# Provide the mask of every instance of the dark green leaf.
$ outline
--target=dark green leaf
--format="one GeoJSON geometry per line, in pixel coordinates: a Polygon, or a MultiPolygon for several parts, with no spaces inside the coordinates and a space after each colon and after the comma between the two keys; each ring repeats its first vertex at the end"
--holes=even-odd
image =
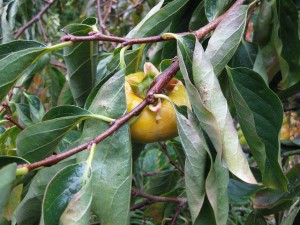
{"type": "Polygon", "coordinates": [[[171,191],[175,188],[177,183],[180,176],[179,176],[177,171],[164,171],[166,172],[159,173],[149,177],[146,184],[144,188],[146,193],[159,196],[171,191]]]}
{"type": "Polygon", "coordinates": [[[228,68],[227,71],[230,78],[230,87],[233,101],[235,105],[240,124],[246,139],[261,171],[263,179],[263,182],[266,186],[282,190],[287,190],[287,180],[284,175],[281,167],[279,163],[279,152],[280,148],[279,143],[279,134],[283,118],[283,111],[281,102],[278,98],[268,87],[260,76],[253,71],[245,68],[240,68],[232,69],[228,68]]]}
{"type": "Polygon", "coordinates": [[[248,6],[243,5],[238,7],[227,15],[218,26],[214,32],[208,43],[208,45],[205,51],[205,55],[210,61],[213,66],[214,71],[217,76],[221,73],[225,66],[230,60],[234,54],[243,36],[244,32],[247,12],[248,6]]]}
{"type": "Polygon", "coordinates": [[[256,185],[249,184],[242,182],[236,180],[230,179],[228,187],[229,201],[231,202],[229,203],[240,204],[240,205],[248,203],[255,192],[261,188],[260,186],[256,185]]]}
{"type": "Polygon", "coordinates": [[[54,151],[56,147],[68,132],[75,126],[83,120],[94,117],[91,113],[86,110],[73,106],[63,106],[54,108],[47,113],[44,117],[42,122],[33,125],[27,128],[21,132],[17,139],[17,147],[18,155],[26,159],[31,162],[34,162],[42,159],[50,155],[54,151]]]}
{"type": "Polygon", "coordinates": [[[204,1],[201,1],[198,5],[193,13],[192,17],[190,21],[189,28],[191,30],[196,30],[202,27],[206,24],[208,23],[207,19],[205,15],[204,1]]]}
{"type": "Polygon", "coordinates": [[[37,42],[29,41],[22,41],[22,47],[20,41],[16,41],[6,44],[0,45],[0,51],[2,48],[5,52],[0,60],[0,100],[2,100],[6,94],[7,94],[17,81],[31,64],[38,59],[47,52],[47,48],[42,44],[37,42]]]}
{"type": "Polygon", "coordinates": [[[12,148],[16,146],[11,146],[8,142],[10,139],[14,144],[16,137],[20,131],[20,129],[18,127],[14,126],[10,128],[9,128],[3,133],[0,136],[0,155],[6,155],[6,151],[12,148]]]}
{"type": "Polygon", "coordinates": [[[51,180],[54,175],[59,171],[64,168],[68,165],[75,163],[75,159],[69,159],[66,161],[64,161],[50,167],[47,167],[40,170],[31,181],[28,191],[25,196],[20,203],[15,213],[15,217],[18,225],[27,225],[38,224],[41,216],[41,212],[43,196],[47,185],[51,180]]]}
{"type": "Polygon", "coordinates": [[[31,95],[28,93],[24,92],[24,94],[26,97],[28,101],[29,105],[31,119],[33,123],[37,123],[41,121],[43,116],[44,116],[45,112],[45,110],[43,104],[40,99],[36,96],[35,95],[31,95]]]}
{"type": "Polygon", "coordinates": [[[185,6],[188,2],[187,0],[174,0],[163,7],[163,8],[159,9],[164,1],[161,1],[157,6],[152,9],[153,11],[149,13],[147,17],[146,17],[132,30],[128,34],[126,37],[135,37],[133,38],[146,37],[156,35],[157,35],[164,31],[166,28],[171,22],[175,15],[179,12],[181,8],[185,6]]]}
{"type": "Polygon", "coordinates": [[[21,125],[26,126],[24,127],[30,126],[34,124],[31,118],[30,112],[30,108],[28,104],[21,103],[17,103],[11,102],[16,108],[16,110],[18,114],[18,119],[21,125]]]}
{"type": "Polygon", "coordinates": [[[51,67],[49,70],[49,74],[51,78],[51,88],[50,92],[51,96],[51,107],[53,107],[57,106],[58,101],[60,93],[61,93],[66,81],[65,75],[59,70],[57,68],[51,67]]]}
{"type": "MultiPolygon", "coordinates": [[[[89,179],[91,175],[90,167],[85,163],[79,163],[77,164],[69,165],[58,172],[53,178],[47,186],[43,201],[42,212],[42,220],[45,225],[55,225],[59,224],[60,218],[66,209],[72,208],[72,206],[68,205],[69,203],[74,204],[75,198],[80,197],[79,191],[84,190],[85,184],[89,183],[89,179]]],[[[63,220],[61,224],[67,224],[64,222],[68,221],[70,222],[68,216],[70,216],[69,212],[65,212],[63,220]]],[[[87,205],[82,205],[83,208],[80,208],[84,211],[89,209],[83,207],[87,205]]],[[[83,221],[87,224],[86,217],[85,214],[83,221]]],[[[89,189],[90,193],[86,195],[91,195],[91,189],[89,189]]],[[[89,211],[88,215],[87,219],[89,219],[89,211]]],[[[71,224],[76,224],[78,223],[68,223],[71,224]]],[[[91,200],[85,199],[89,202],[91,200]]],[[[78,212],[74,212],[78,214],[79,216],[78,212]]],[[[84,198],[88,196],[84,196],[84,198]]],[[[89,187],[90,185],[86,186],[89,187]]]]}
{"type": "Polygon", "coordinates": [[[245,225],[267,225],[267,223],[263,216],[259,215],[255,215],[257,214],[254,212],[252,212],[248,217],[246,221],[245,220],[245,225]]]}
{"type": "Polygon", "coordinates": [[[232,60],[230,65],[235,68],[236,67],[245,67],[251,69],[253,69],[256,57],[257,57],[258,51],[258,47],[254,44],[242,39],[242,40],[232,60]]]}
{"type": "Polygon", "coordinates": [[[21,164],[25,164],[29,163],[28,161],[22,158],[13,156],[0,156],[0,168],[1,168],[12,163],[21,164]]]}
{"type": "Polygon", "coordinates": [[[15,181],[16,176],[16,172],[17,164],[15,163],[11,164],[10,164],[4,167],[0,170],[0,175],[1,179],[0,186],[0,191],[1,195],[0,196],[0,215],[2,215],[4,205],[5,205],[9,197],[9,194],[11,190],[14,179],[15,181]]]}
{"type": "Polygon", "coordinates": [[[205,9],[205,13],[208,20],[208,21],[212,21],[218,17],[220,15],[221,15],[224,9],[230,1],[228,0],[205,0],[204,3],[205,9]]]}
{"type": "MultiPolygon", "coordinates": [[[[77,43],[73,46],[64,48],[64,56],[68,70],[69,84],[71,91],[77,105],[83,106],[88,96],[95,85],[96,78],[96,74],[98,51],[98,45],[97,41],[89,41],[85,42],[81,42],[77,43]]],[[[93,30],[91,25],[81,24],[71,24],[64,28],[64,30],[73,35],[78,36],[88,36],[89,32],[93,30]]]]}

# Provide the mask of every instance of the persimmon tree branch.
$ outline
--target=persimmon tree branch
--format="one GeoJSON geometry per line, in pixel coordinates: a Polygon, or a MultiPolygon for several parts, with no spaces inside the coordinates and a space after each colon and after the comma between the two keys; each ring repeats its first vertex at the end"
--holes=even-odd
{"type": "MultiPolygon", "coordinates": [[[[107,130],[91,140],[67,151],[48,157],[43,160],[30,164],[23,164],[18,166],[19,169],[23,168],[23,170],[27,172],[42,166],[46,166],[55,164],[62,160],[88,148],[91,144],[95,143],[97,144],[119,129],[123,125],[127,122],[133,117],[138,115],[147,105],[155,103],[157,101],[153,94],[157,94],[162,93],[164,88],[173,77],[179,69],[179,62],[177,58],[175,58],[172,64],[155,79],[150,88],[145,99],[135,108],[130,112],[120,118],[115,120],[107,130]]],[[[237,7],[245,2],[245,0],[237,0],[233,5],[226,13],[219,17],[215,20],[209,23],[200,29],[195,33],[197,38],[201,39],[211,31],[216,28],[219,23],[225,18],[228,13],[237,7]]],[[[61,39],[64,41],[68,40],[73,42],[80,41],[102,40],[105,41],[117,41],[118,39],[120,43],[129,40],[125,38],[106,36],[106,39],[92,39],[95,38],[95,34],[85,37],[68,35],[61,39]]]]}
{"type": "Polygon", "coordinates": [[[17,121],[13,118],[9,104],[8,105],[7,101],[4,101],[2,104],[3,109],[7,110],[6,111],[6,115],[4,116],[4,120],[5,119],[9,121],[15,125],[22,130],[25,129],[24,126],[23,126],[17,121]]]}
{"type": "Polygon", "coordinates": [[[49,0],[48,2],[41,10],[38,14],[29,21],[16,31],[15,38],[16,39],[27,29],[34,23],[39,21],[44,13],[47,12],[48,9],[54,4],[56,0],[49,0]]]}

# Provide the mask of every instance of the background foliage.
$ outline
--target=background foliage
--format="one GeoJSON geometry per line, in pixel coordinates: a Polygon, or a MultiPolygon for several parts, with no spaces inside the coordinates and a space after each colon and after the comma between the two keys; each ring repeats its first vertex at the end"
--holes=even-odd
{"type": "Polygon", "coordinates": [[[40,1],[18,0],[0,0],[1,17],[0,72],[0,183],[0,224],[30,225],[35,224],[99,224],[103,225],[130,224],[271,224],[290,225],[299,223],[299,193],[300,189],[299,134],[300,40],[299,18],[300,3],[296,0],[275,0],[247,1],[229,12],[213,32],[208,32],[199,40],[189,31],[196,31],[226,12],[235,1],[203,0],[118,0],[84,1],[62,0],[40,1]],[[128,122],[89,151],[72,154],[54,163],[29,171],[25,168],[50,156],[55,157],[88,142],[108,129],[112,120],[122,117],[126,112],[124,76],[143,70],[144,62],[152,62],[162,73],[173,61],[178,59],[180,69],[175,76],[185,84],[192,109],[175,107],[179,136],[164,142],[144,144],[131,142],[128,122]],[[143,38],[159,35],[175,40],[144,44],[140,42],[125,50],[121,45],[112,41],[64,41],[61,37],[69,34],[87,37],[97,31],[114,37],[143,38]]]}

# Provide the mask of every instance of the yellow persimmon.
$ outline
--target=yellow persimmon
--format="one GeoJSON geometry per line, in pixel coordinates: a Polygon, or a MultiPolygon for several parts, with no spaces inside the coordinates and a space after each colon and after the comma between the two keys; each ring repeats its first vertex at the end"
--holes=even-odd
{"type": "MultiPolygon", "coordinates": [[[[166,140],[177,136],[178,134],[176,120],[176,115],[174,109],[172,105],[169,101],[161,99],[157,106],[147,106],[140,114],[136,120],[132,121],[130,128],[132,140],[138,142],[143,143],[147,143],[166,140]]],[[[145,79],[146,75],[142,72],[139,72],[126,76],[125,86],[127,107],[128,112],[134,109],[138,104],[142,102],[143,98],[139,95],[134,90],[133,84],[139,85],[145,79]]],[[[176,105],[180,106],[184,105],[190,107],[190,105],[185,88],[181,81],[176,79],[172,79],[166,87],[168,96],[176,105]]]]}

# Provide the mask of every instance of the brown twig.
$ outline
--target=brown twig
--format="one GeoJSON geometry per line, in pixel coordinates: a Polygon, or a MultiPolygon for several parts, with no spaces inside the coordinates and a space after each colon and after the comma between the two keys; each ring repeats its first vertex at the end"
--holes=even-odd
{"type": "Polygon", "coordinates": [[[39,21],[44,13],[47,12],[47,11],[56,0],[50,0],[40,12],[34,17],[20,28],[16,31],[15,38],[16,39],[28,28],[34,23],[39,21]]]}
{"type": "Polygon", "coordinates": [[[159,143],[162,149],[162,150],[168,159],[169,163],[171,164],[177,169],[181,176],[184,176],[184,172],[179,166],[179,165],[174,162],[170,156],[167,150],[167,146],[164,142],[160,141],[159,143]]]}
{"type": "MultiPolygon", "coordinates": [[[[92,142],[97,144],[119,129],[119,128],[133,117],[137,115],[149,104],[153,104],[156,100],[153,94],[161,93],[164,88],[173,77],[179,69],[179,62],[176,58],[171,65],[155,79],[153,86],[149,90],[146,97],[137,107],[127,114],[120,118],[115,121],[107,130],[88,142],[87,142],[65,152],[60,153],[56,155],[51,156],[40,161],[30,164],[23,164],[18,166],[19,168],[26,167],[29,171],[37,168],[43,166],[52,165],[87,148],[92,142]]],[[[198,38],[202,38],[211,31],[225,18],[227,14],[238,6],[244,3],[246,0],[237,0],[231,8],[224,14],[218,18],[197,31],[196,33],[198,38]]],[[[77,38],[83,38],[80,40],[85,40],[85,38],[91,38],[89,37],[74,37],[77,38]]],[[[111,41],[111,37],[104,40],[111,41]]],[[[72,38],[68,40],[76,41],[77,39],[72,40],[72,38]]],[[[121,40],[119,39],[121,38],[115,37],[113,38],[121,40]]],[[[65,36],[69,37],[70,35],[65,36]]]]}
{"type": "Polygon", "coordinates": [[[153,203],[151,200],[147,199],[148,200],[145,200],[134,205],[130,207],[130,211],[135,211],[133,210],[141,209],[150,205],[153,203]]]}
{"type": "Polygon", "coordinates": [[[145,198],[149,200],[154,203],[155,202],[171,202],[183,204],[187,203],[187,198],[170,197],[156,196],[145,193],[142,191],[138,190],[134,188],[132,188],[131,193],[133,196],[145,198]]]}
{"type": "Polygon", "coordinates": [[[17,121],[13,118],[11,110],[9,104],[8,105],[7,101],[5,101],[2,103],[2,107],[6,110],[6,115],[3,117],[7,120],[14,124],[22,130],[26,128],[23,126],[17,121]]]}
{"type": "Polygon", "coordinates": [[[171,222],[171,225],[175,225],[178,218],[180,214],[180,212],[184,206],[185,206],[186,202],[181,202],[178,207],[177,206],[176,212],[171,222]]]}

